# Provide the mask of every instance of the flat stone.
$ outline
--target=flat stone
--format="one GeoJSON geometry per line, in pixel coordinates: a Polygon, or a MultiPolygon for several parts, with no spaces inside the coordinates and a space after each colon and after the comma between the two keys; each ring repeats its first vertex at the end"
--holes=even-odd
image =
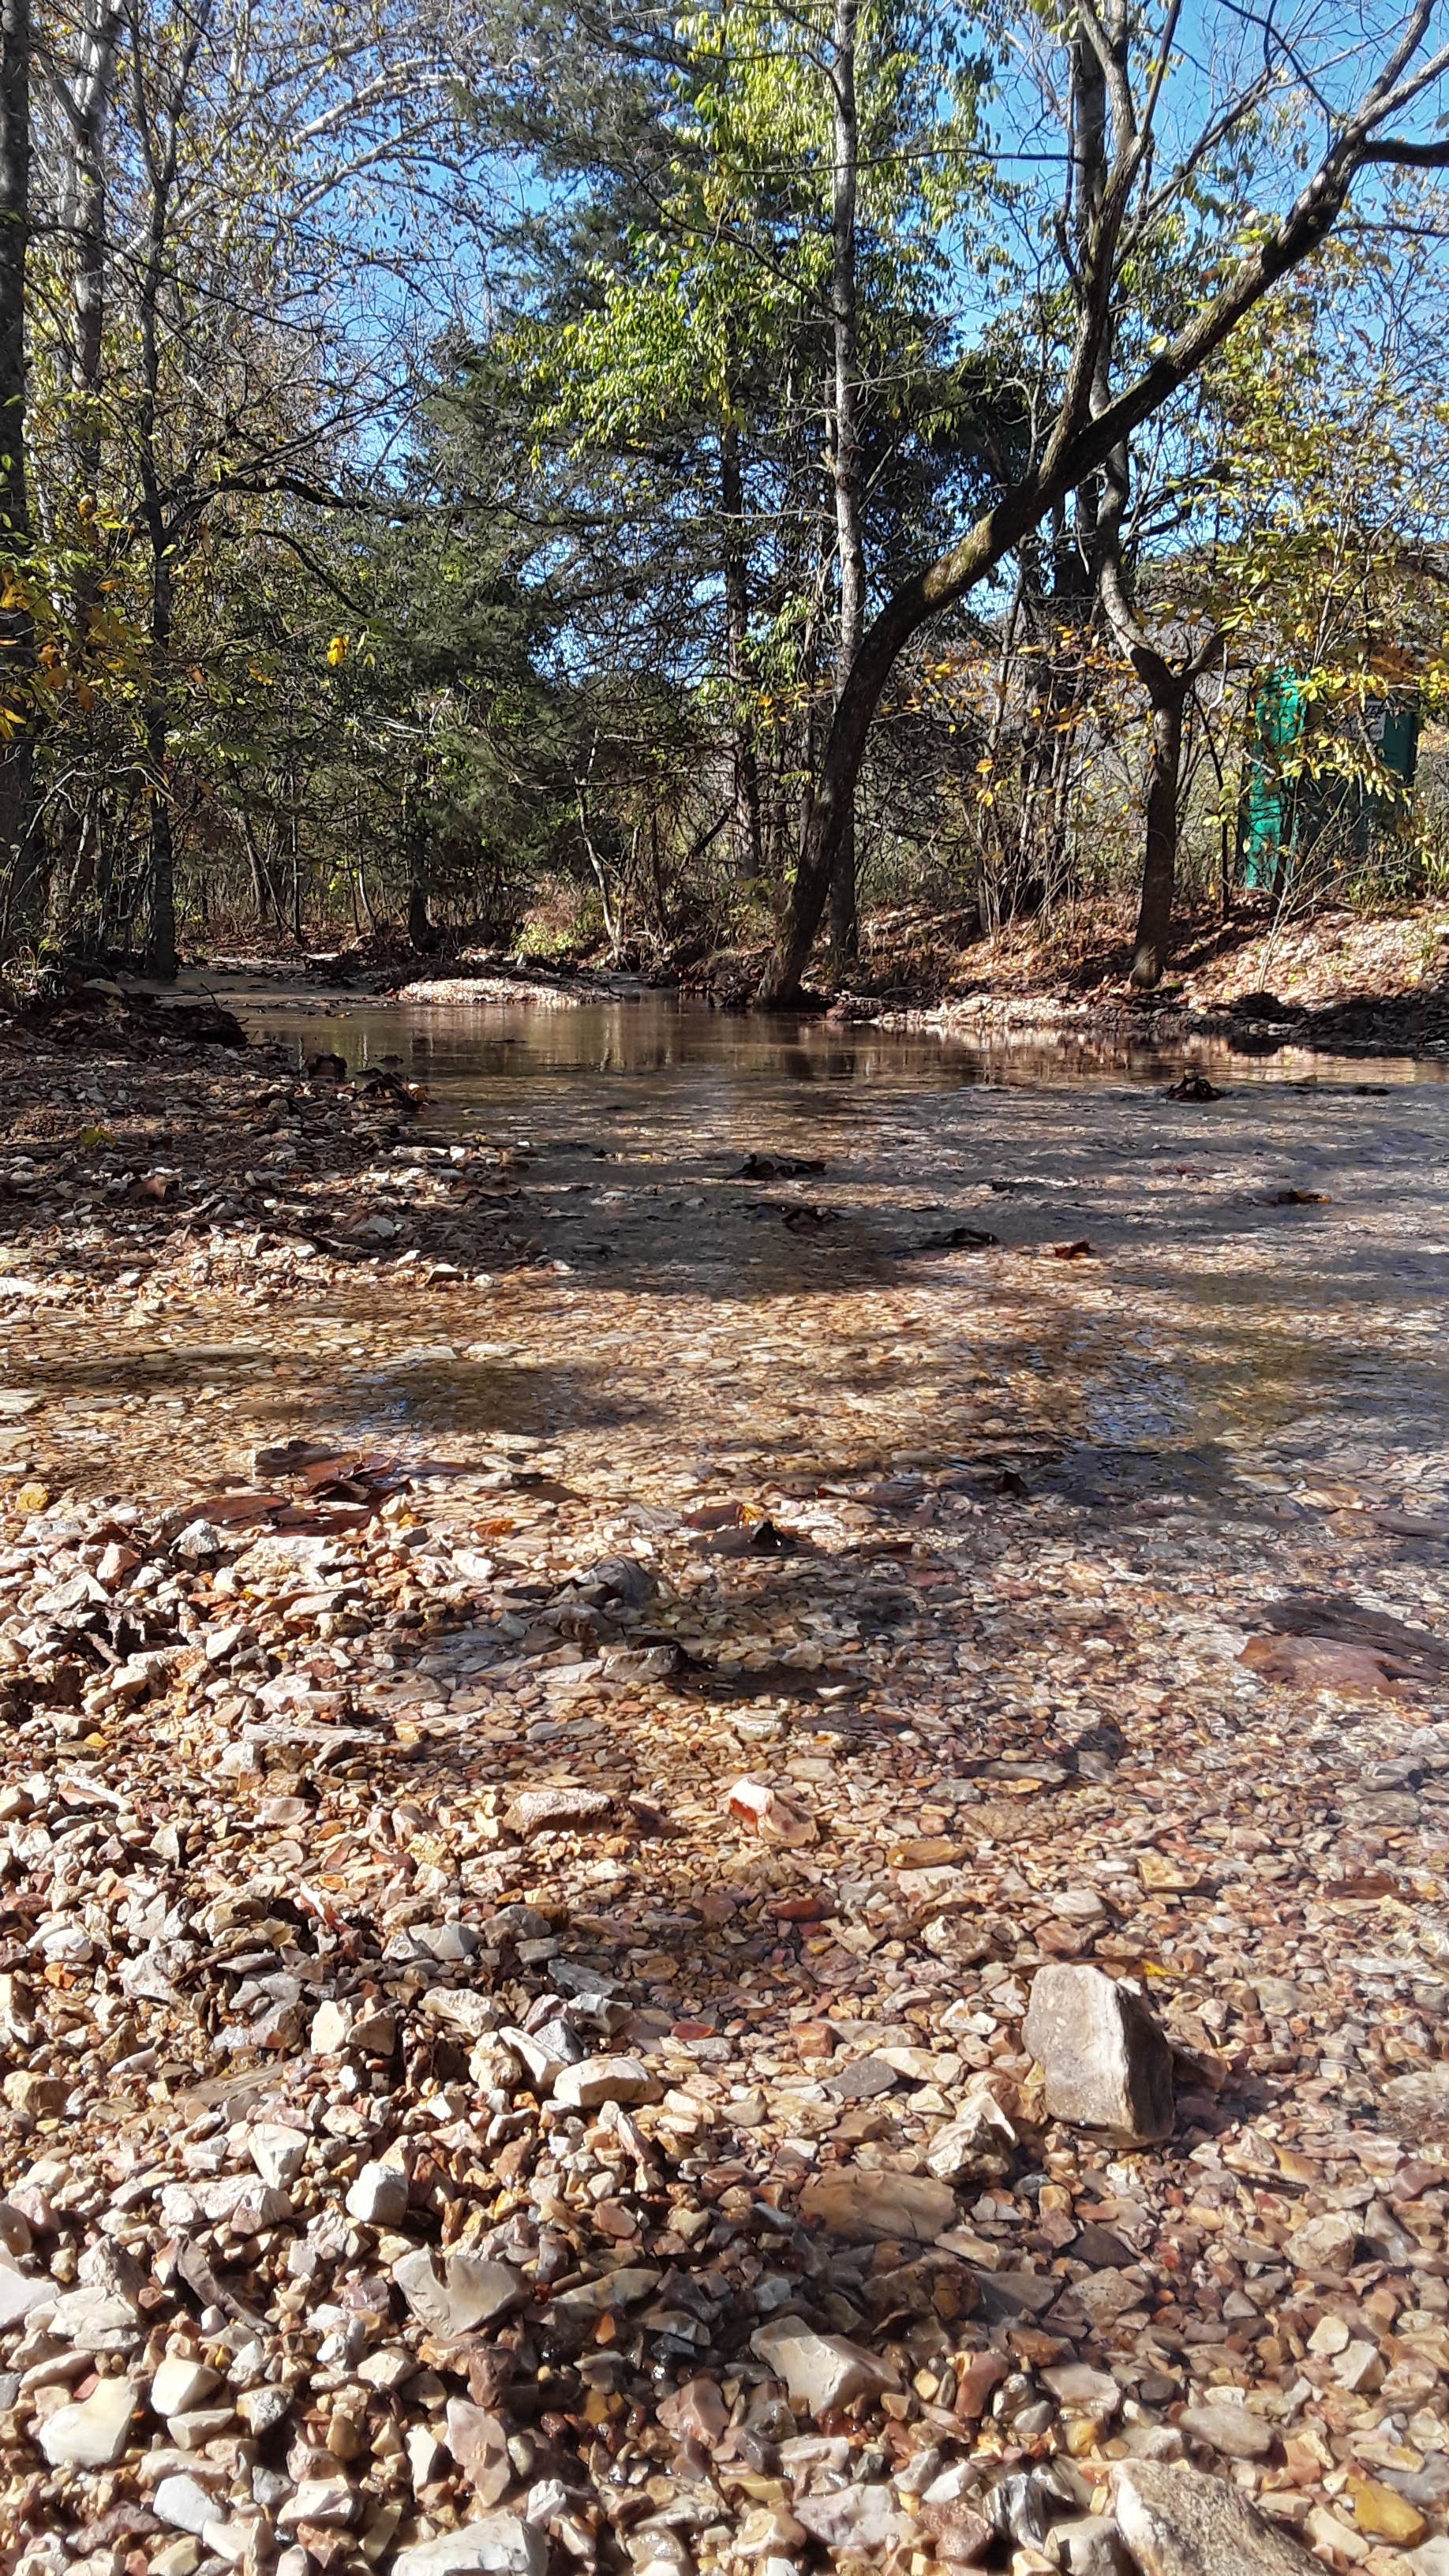
{"type": "Polygon", "coordinates": [[[552,2102],[566,2108],[589,2110],[610,2102],[626,2105],[656,2100],[663,2089],[641,2060],[628,2056],[589,2057],[563,2068],[554,2080],[552,2102]]]}
{"type": "Polygon", "coordinates": [[[69,2089],[61,2078],[37,2071],[22,2069],[7,2074],[3,2081],[4,2096],[14,2110],[37,2118],[57,2117],[64,2109],[69,2089]]]}
{"type": "Polygon", "coordinates": [[[308,2045],[312,2054],[325,2056],[342,2054],[349,2045],[353,2017],[345,2004],[330,1998],[319,2006],[309,2029],[308,2045]]]}
{"type": "Polygon", "coordinates": [[[1112,2479],[1118,2525],[1140,2576],[1309,2576],[1317,2563],[1299,2545],[1269,2523],[1230,2484],[1181,2466],[1133,2460],[1115,2464],[1112,2479]]]}
{"type": "Polygon", "coordinates": [[[32,2233],[30,2224],[23,2212],[8,2201],[0,2200],[0,2257],[8,2257],[20,2262],[31,2251],[32,2233]]]}
{"type": "Polygon", "coordinates": [[[899,2070],[877,2055],[868,2055],[845,2065],[825,2079],[825,2089],[834,2098],[844,2101],[869,2100],[888,2092],[901,2081],[899,2070]]]}
{"type": "Polygon", "coordinates": [[[56,2284],[51,2278],[25,2275],[5,2264],[0,2264],[0,2330],[19,2322],[38,2306],[55,2302],[57,2296],[56,2284]]]}
{"type": "Polygon", "coordinates": [[[252,2435],[259,2437],[275,2428],[290,2412],[291,2398],[284,2387],[269,2382],[242,2392],[236,2401],[236,2411],[252,2435]]]}
{"type": "Polygon", "coordinates": [[[1275,2437],[1271,2426],[1244,2406],[1232,2403],[1206,2402],[1186,2407],[1179,2419],[1181,2430],[1192,2439],[1231,2459],[1248,2460],[1265,2458],[1273,2449],[1275,2437]]]}
{"type": "Polygon", "coordinates": [[[216,2499],[193,2478],[183,2473],[161,2479],[157,2485],[151,2500],[154,2513],[167,2526],[199,2536],[216,2514],[216,2499]]]}
{"type": "Polygon", "coordinates": [[[309,2028],[308,2047],[312,2055],[333,2056],[355,2051],[384,2056],[391,2054],[396,2038],[396,2019],[390,2010],[366,2004],[355,2005],[338,1999],[326,1999],[319,2007],[309,2028]]]}
{"type": "Polygon", "coordinates": [[[581,1825],[600,1822],[612,1814],[615,1802],[607,1793],[582,1787],[563,1786],[521,1792],[506,1812],[504,1824],[526,1840],[544,1831],[563,1830],[581,1825]]]}
{"type": "Polygon", "coordinates": [[[1064,2576],[1121,2576],[1128,2566],[1126,2551],[1114,2523],[1108,2517],[1088,2515],[1052,2526],[1051,2545],[1064,2576]]]}
{"type": "Polygon", "coordinates": [[[1115,2411],[1121,2402],[1121,2386],[1110,2374],[1081,2363],[1069,2363],[1046,2369],[1040,2374],[1044,2385],[1063,2407],[1075,2412],[1105,2416],[1115,2411]]]}
{"type": "Polygon", "coordinates": [[[857,2169],[830,2172],[811,2179],[802,2188],[799,2203],[801,2214],[812,2226],[852,2240],[904,2238],[930,2242],[954,2224],[958,2214],[955,2194],[945,2182],[903,2173],[857,2169]]]}
{"type": "Polygon", "coordinates": [[[1425,2540],[1428,2526],[1424,2513],[1396,2490],[1375,2479],[1350,2477],[1349,2486],[1357,2527],[1371,2538],[1384,2540],[1399,2548],[1412,2547],[1425,2540]]]}
{"type": "Polygon", "coordinates": [[[122,2456],[138,2405],[138,2392],[130,2380],[123,2377],[104,2378],[86,2400],[59,2408],[45,2419],[38,2433],[39,2446],[51,2467],[98,2468],[111,2466],[122,2456]]]}
{"type": "Polygon", "coordinates": [[[498,2029],[497,2039],[511,2048],[521,2061],[541,2095],[548,2093],[564,2067],[582,2062],[588,2052],[570,2026],[555,2015],[531,2033],[510,2025],[498,2029]]]}
{"type": "Polygon", "coordinates": [[[514,2473],[507,2446],[507,2428],[496,2414],[457,2396],[449,2400],[446,2415],[446,2440],[449,2451],[483,2505],[496,2506],[513,2482],[514,2473]]]}
{"type": "Polygon", "coordinates": [[[305,2479],[297,2486],[293,2494],[278,2507],[278,2526],[295,2527],[301,2523],[313,2523],[325,2528],[344,2529],[354,2521],[358,2505],[358,2491],[340,2470],[335,2476],[305,2479]]]}
{"type": "Polygon", "coordinates": [[[1023,2031],[1024,2044],[1043,2068],[1048,2115],[1074,2126],[1103,2129],[1143,2142],[1167,2137],[1173,2125],[1172,2061],[1168,2041],[1143,2001],[1094,1967],[1053,1963],[1036,1971],[1023,2031]]]}
{"type": "Polygon", "coordinates": [[[160,2214],[166,2227],[183,2232],[202,2223],[209,2225],[227,2224],[238,2235],[253,2235],[294,2222],[293,2206],[286,2192],[266,2183],[252,2173],[223,2175],[208,2181],[167,2185],[160,2194],[160,2214]]]}
{"type": "Polygon", "coordinates": [[[977,2269],[973,2273],[983,2314],[990,2319],[1011,2319],[1026,2315],[1042,2315],[1054,2304],[1063,2291],[1063,2283],[1055,2276],[1033,2272],[977,2269]]]}
{"type": "Polygon", "coordinates": [[[729,2420],[729,2412],[717,2381],[702,2376],[691,2380],[662,2402],[658,2409],[658,2422],[677,2440],[691,2439],[711,2448],[723,2439],[729,2420]]]}
{"type": "Polygon", "coordinates": [[[1117,2269],[1103,2269],[1073,2282],[1063,2294],[1063,2306],[1074,2310],[1099,2329],[1112,2325],[1120,2316],[1150,2300],[1151,2295],[1141,2281],[1117,2269]]]}
{"type": "Polygon", "coordinates": [[[1440,2062],[1416,2072],[1386,2079],[1380,2089],[1380,2102],[1385,2105],[1397,2132],[1406,2139],[1435,2143],[1449,2142],[1449,2063],[1440,2062]]]}
{"type": "Polygon", "coordinates": [[[546,2576],[550,2548],[545,2532],[508,2513],[492,2511],[465,2525],[404,2549],[392,2559],[391,2576],[470,2576],[470,2571],[480,2571],[480,2576],[546,2576]]]}
{"type": "Polygon", "coordinates": [[[792,2401],[816,2415],[857,2397],[900,2384],[889,2366],[843,2336],[817,2333],[797,2318],[785,2316],[755,2330],[750,2347],[783,2378],[792,2401]]]}
{"type": "Polygon", "coordinates": [[[791,2507],[797,2521],[828,2548],[871,2556],[908,2538],[913,2527],[911,2520],[887,2484],[878,2482],[851,2485],[833,2493],[798,2496],[791,2507]]]}
{"type": "Polygon", "coordinates": [[[1351,2268],[1362,2231],[1360,2223],[1349,2213],[1327,2212],[1308,2220],[1290,2232],[1285,2242],[1285,2252],[1296,2269],[1314,2274],[1345,2275],[1351,2268]]]}
{"type": "Polygon", "coordinates": [[[56,2297],[50,2331],[77,2349],[92,2354],[130,2352],[143,2341],[143,2326],[135,2308],[127,2301],[100,2287],[82,2287],[56,2297]]]}
{"type": "Polygon", "coordinates": [[[392,2278],[425,2329],[445,2340],[463,2336],[519,2304],[526,2294],[526,2282],[507,2265],[458,2251],[446,2256],[444,2278],[440,2282],[428,2249],[406,2255],[393,2267],[392,2278]]]}

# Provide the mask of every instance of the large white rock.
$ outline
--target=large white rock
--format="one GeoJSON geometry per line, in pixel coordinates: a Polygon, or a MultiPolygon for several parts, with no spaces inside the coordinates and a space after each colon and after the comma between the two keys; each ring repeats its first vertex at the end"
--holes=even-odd
{"type": "Polygon", "coordinates": [[[348,2214],[360,2223],[389,2229],[399,2227],[407,2215],[409,2188],[406,2176],[398,2167],[381,2161],[365,2163],[346,2195],[345,2206],[348,2214]]]}
{"type": "Polygon", "coordinates": [[[268,2184],[251,2173],[236,2173],[194,2182],[167,2184],[160,2194],[160,2215],[166,2228],[182,2232],[203,2225],[228,2224],[236,2234],[254,2235],[293,2222],[294,2209],[286,2192],[268,2184]]]}
{"type": "Polygon", "coordinates": [[[861,2395],[900,2385],[893,2371],[872,2354],[840,2335],[820,2335],[796,2317],[783,2317],[756,2330],[751,2339],[752,2347],[784,2380],[791,2400],[815,2415],[861,2395]]]}
{"type": "Polygon", "coordinates": [[[47,2417],[38,2434],[39,2446],[51,2467],[104,2468],[112,2465],[122,2456],[138,2403],[137,2389],[126,2377],[113,2377],[102,2380],[88,2399],[62,2407],[47,2417]]]}
{"type": "Polygon", "coordinates": [[[1172,2061],[1168,2041],[1142,1999],[1092,1966],[1052,1963],[1037,1970],[1023,2030],[1025,2045],[1044,2070],[1047,2113],[1074,2126],[1105,2129],[1142,2142],[1167,2137],[1173,2125],[1172,2061]]]}
{"type": "Polygon", "coordinates": [[[309,2143],[306,2133],[281,2122],[264,2122],[253,2125],[247,2134],[246,2144],[254,2166],[264,2183],[278,2189],[285,2189],[296,2177],[304,2163],[309,2143]]]}
{"type": "Polygon", "coordinates": [[[218,2373],[191,2355],[171,2353],[164,2356],[153,2374],[149,2391],[149,2402],[153,2412],[164,2420],[199,2407],[219,2384],[218,2373]]]}
{"type": "Polygon", "coordinates": [[[554,2080],[552,2100],[558,2106],[581,2110],[595,2109],[608,2102],[631,2104],[656,2100],[662,2089],[642,2061],[630,2055],[590,2057],[562,2068],[554,2080]]]}
{"type": "Polygon", "coordinates": [[[550,2548],[545,2533],[507,2512],[490,2512],[472,2522],[400,2551],[392,2561],[391,2576],[465,2576],[465,2571],[480,2571],[480,2576],[545,2576],[550,2548]]]}
{"type": "Polygon", "coordinates": [[[1182,2466],[1132,2460],[1118,2463],[1112,2472],[1118,2527],[1140,2576],[1310,2576],[1320,2563],[1257,2513],[1235,2487],[1182,2466]]]}
{"type": "Polygon", "coordinates": [[[217,2513],[217,2501],[193,2476],[177,2474],[161,2479],[152,2496],[152,2508],[160,2520],[169,2527],[198,2536],[217,2513]]]}

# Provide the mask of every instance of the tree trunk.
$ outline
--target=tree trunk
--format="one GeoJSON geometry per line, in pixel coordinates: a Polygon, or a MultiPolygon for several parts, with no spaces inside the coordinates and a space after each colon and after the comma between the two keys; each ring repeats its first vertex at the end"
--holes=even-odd
{"type": "Polygon", "coordinates": [[[162,303],[169,272],[169,212],[176,184],[183,107],[194,65],[212,14],[212,0],[197,0],[166,90],[164,121],[147,89],[137,15],[132,13],[130,54],[137,132],[144,138],[147,187],[144,258],[136,280],[142,389],[136,409],[136,454],[151,561],[150,654],[144,725],[147,766],[152,800],[149,845],[150,965],[157,977],[172,980],[177,964],[174,832],[169,767],[169,719],[176,559],[190,525],[180,508],[167,508],[157,436],[161,371],[162,303]]]}
{"type": "MultiPolygon", "coordinates": [[[[832,129],[833,471],[839,586],[839,621],[835,689],[837,707],[858,654],[864,627],[866,589],[859,410],[856,221],[859,152],[856,83],[858,0],[835,0],[832,75],[832,129]]],[[[853,794],[833,858],[830,894],[832,948],[838,968],[858,955],[857,863],[853,794]]]]}
{"type": "Polygon", "coordinates": [[[898,597],[866,633],[838,703],[820,769],[792,889],[790,911],[760,989],[759,1000],[765,1008],[788,1008],[798,1000],[806,966],[826,904],[837,859],[853,819],[854,796],[870,726],[898,652],[929,610],[914,614],[898,597]]]}
{"type": "Polygon", "coordinates": [[[720,434],[720,461],[727,660],[732,706],[734,797],[733,861],[737,876],[758,878],[763,860],[759,769],[752,724],[746,706],[750,679],[748,634],[749,616],[748,570],[744,518],[744,493],[737,426],[727,407],[720,434]]]}
{"type": "MultiPolygon", "coordinates": [[[[100,475],[102,440],[100,407],[105,299],[106,215],[105,127],[112,94],[122,13],[118,0],[99,0],[82,33],[79,66],[67,99],[72,135],[76,270],[74,290],[74,348],[70,389],[74,406],[72,439],[79,492],[94,498],[100,475]]],[[[87,566],[80,577],[84,599],[92,592],[96,574],[87,566]]]]}
{"type": "Polygon", "coordinates": [[[172,576],[169,558],[162,547],[154,560],[151,626],[151,683],[146,713],[146,751],[152,798],[149,838],[150,924],[148,962],[151,973],[162,981],[174,980],[178,965],[176,915],[174,837],[169,774],[167,680],[173,624],[172,576]]]}
{"type": "MultiPolygon", "coordinates": [[[[30,527],[26,471],[25,297],[29,229],[30,130],[29,99],[31,36],[29,0],[0,0],[0,556],[22,564],[29,553],[30,527]]],[[[0,863],[6,877],[6,951],[25,930],[35,896],[35,840],[33,828],[33,717],[26,698],[35,652],[33,622],[28,606],[0,610],[0,668],[4,675],[4,697],[14,705],[18,723],[0,749],[0,863]]]]}
{"type": "Polygon", "coordinates": [[[1146,812],[1146,834],[1140,905],[1130,982],[1137,988],[1148,991],[1158,984],[1172,953],[1172,921],[1178,845],[1178,800],[1186,682],[1155,691],[1152,713],[1152,737],[1146,812]]]}

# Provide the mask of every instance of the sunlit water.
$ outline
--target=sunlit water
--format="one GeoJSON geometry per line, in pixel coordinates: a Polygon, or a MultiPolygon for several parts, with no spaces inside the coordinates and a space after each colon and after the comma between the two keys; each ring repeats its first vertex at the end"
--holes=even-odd
{"type": "Polygon", "coordinates": [[[571,1458],[642,1491],[692,1478],[847,1474],[897,1463],[1018,1459],[1041,1481],[1104,1508],[1263,1492],[1326,1476],[1390,1497],[1433,1488],[1449,1450],[1449,1375],[1440,1320],[1449,1266],[1449,1091],[1442,1062],[1258,1056],[1035,1040],[971,1047],[933,1037],[732,1015],[654,995],[566,1010],[276,1002],[243,1005],[249,1024],[306,1058],[330,1050],[357,1068],[389,1057],[427,1091],[423,1138],[478,1137],[523,1153],[518,1202],[561,1274],[500,1281],[484,1312],[444,1326],[449,1346],[489,1337],[495,1353],[397,1366],[332,1396],[337,1428],[387,1427],[436,1442],[492,1421],[567,1442],[571,1458]],[[1164,1090],[1190,1060],[1225,1092],[1212,1104],[1170,1103],[1164,1090]],[[819,1173],[749,1176],[749,1156],[822,1159],[819,1173]],[[999,1250],[954,1249],[939,1239],[963,1224],[998,1235],[999,1250]],[[1328,1204],[1271,1204],[1290,1190],[1326,1194],[1328,1204]]]}

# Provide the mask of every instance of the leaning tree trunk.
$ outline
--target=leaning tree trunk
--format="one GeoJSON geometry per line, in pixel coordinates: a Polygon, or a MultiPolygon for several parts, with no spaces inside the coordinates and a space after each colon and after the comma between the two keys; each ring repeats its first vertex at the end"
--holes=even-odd
{"type": "Polygon", "coordinates": [[[1154,692],[1142,885],[1131,980],[1138,989],[1149,990],[1157,985],[1171,957],[1173,942],[1172,922],[1178,851],[1178,804],[1185,700],[1190,682],[1174,678],[1173,685],[1154,692]]]}
{"type": "Polygon", "coordinates": [[[899,600],[877,617],[861,644],[835,712],[816,785],[791,894],[790,910],[757,996],[763,1008],[790,1008],[797,1000],[841,852],[852,829],[855,793],[870,727],[898,651],[927,612],[899,600]]]}

